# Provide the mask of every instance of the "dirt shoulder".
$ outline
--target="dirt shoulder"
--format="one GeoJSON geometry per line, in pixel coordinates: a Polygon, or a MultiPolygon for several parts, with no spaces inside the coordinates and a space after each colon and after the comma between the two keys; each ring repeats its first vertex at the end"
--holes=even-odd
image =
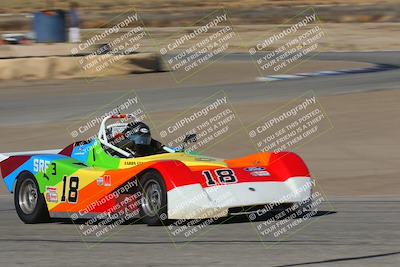
{"type": "MultiPolygon", "coordinates": [[[[319,25],[326,36],[320,40],[319,45],[315,51],[323,52],[346,51],[395,51],[399,50],[397,34],[400,30],[400,23],[326,23],[322,21],[319,25]]],[[[265,24],[263,25],[233,25],[233,30],[238,34],[240,38],[233,39],[229,44],[228,52],[246,52],[259,41],[264,39],[290,26],[286,25],[265,24]]],[[[186,32],[194,28],[170,27],[149,27],[147,30],[153,39],[160,43],[165,43],[171,40],[171,35],[176,36],[177,32],[186,32]]],[[[145,50],[153,51],[158,48],[149,42],[144,47],[145,50]]],[[[184,47],[189,47],[194,44],[188,42],[184,47]]],[[[90,36],[89,32],[86,33],[90,36]]]]}

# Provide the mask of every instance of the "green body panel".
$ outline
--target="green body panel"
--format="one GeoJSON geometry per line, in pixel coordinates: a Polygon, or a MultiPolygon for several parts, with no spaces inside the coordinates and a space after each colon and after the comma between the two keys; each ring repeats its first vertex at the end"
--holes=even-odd
{"type": "Polygon", "coordinates": [[[40,192],[45,192],[46,186],[54,186],[61,182],[64,176],[70,176],[78,170],[84,168],[88,168],[85,166],[80,164],[80,162],[74,159],[70,158],[63,158],[52,161],[50,165],[45,172],[38,172],[35,177],[39,185],[40,192]],[[52,164],[55,164],[56,167],[54,172],[54,168],[52,164]]]}

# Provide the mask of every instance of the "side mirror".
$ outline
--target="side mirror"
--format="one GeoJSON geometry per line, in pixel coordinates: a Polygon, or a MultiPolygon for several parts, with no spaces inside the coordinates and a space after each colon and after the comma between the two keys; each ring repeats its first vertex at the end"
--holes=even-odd
{"type": "Polygon", "coordinates": [[[183,143],[185,144],[197,142],[197,134],[193,133],[194,134],[188,134],[186,135],[184,140],[183,143]]]}

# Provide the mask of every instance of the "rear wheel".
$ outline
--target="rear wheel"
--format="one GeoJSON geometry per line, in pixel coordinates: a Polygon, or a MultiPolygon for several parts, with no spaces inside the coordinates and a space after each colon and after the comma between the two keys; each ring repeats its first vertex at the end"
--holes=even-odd
{"type": "Polygon", "coordinates": [[[140,208],[140,215],[145,223],[149,225],[161,225],[167,221],[167,193],[164,181],[162,177],[158,172],[154,171],[149,171],[142,175],[139,180],[139,185],[142,195],[141,203],[140,208]]]}
{"type": "Polygon", "coordinates": [[[17,180],[14,195],[14,202],[17,213],[20,219],[24,222],[30,224],[49,221],[49,215],[44,197],[39,191],[39,187],[35,178],[30,174],[23,173],[17,180]]]}

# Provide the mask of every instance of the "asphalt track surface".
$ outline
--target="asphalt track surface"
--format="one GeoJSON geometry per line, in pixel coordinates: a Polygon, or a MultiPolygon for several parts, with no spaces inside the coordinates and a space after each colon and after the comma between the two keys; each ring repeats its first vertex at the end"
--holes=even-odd
{"type": "Polygon", "coordinates": [[[100,243],[94,242],[83,242],[75,225],[67,222],[59,222],[48,224],[26,225],[20,222],[14,210],[12,198],[3,196],[0,200],[0,246],[0,266],[7,266],[25,264],[29,266],[71,266],[75,265],[92,266],[212,266],[365,266],[398,266],[400,261],[399,200],[378,199],[350,200],[330,200],[329,204],[322,205],[318,214],[305,222],[305,227],[278,242],[273,238],[262,236],[256,229],[263,220],[252,222],[245,216],[232,219],[224,223],[206,226],[194,239],[173,238],[168,230],[162,226],[158,227],[151,227],[138,223],[120,226],[111,237],[100,243]]]}
{"type": "MultiPolygon", "coordinates": [[[[217,85],[193,85],[184,82],[179,84],[173,83],[165,85],[158,83],[154,84],[136,84],[136,76],[112,78],[101,78],[88,82],[84,80],[70,80],[27,82],[3,82],[0,86],[0,95],[10,100],[2,102],[0,112],[8,115],[1,118],[1,124],[16,124],[65,121],[82,117],[109,103],[127,93],[136,91],[147,112],[156,112],[185,110],[205,98],[222,90],[227,93],[232,103],[266,103],[270,101],[292,99],[312,89],[317,95],[333,95],[337,94],[388,89],[398,89],[400,68],[387,71],[374,73],[368,73],[330,77],[321,77],[309,78],[301,80],[271,82],[267,83],[255,81],[259,73],[254,73],[254,81],[250,82],[246,83],[232,83],[228,79],[217,85]],[[30,95],[25,97],[25,93],[30,95]]],[[[348,60],[386,64],[399,64],[400,52],[372,52],[370,53],[322,53],[312,58],[316,59],[337,60],[348,60]]],[[[237,54],[224,57],[224,61],[235,60],[250,61],[249,55],[237,54]]],[[[157,75],[150,78],[157,80],[157,75]]],[[[169,75],[164,72],[158,75],[169,75]]],[[[232,72],[232,76],[238,75],[232,72]]]]}
{"type": "MultiPolygon", "coordinates": [[[[236,217],[224,223],[209,226],[193,239],[172,238],[165,227],[151,227],[138,223],[126,225],[103,242],[83,242],[75,225],[64,221],[49,224],[25,225],[20,222],[14,210],[12,196],[2,195],[0,199],[0,266],[22,265],[35,266],[76,265],[99,266],[121,265],[136,266],[357,266],[400,266],[400,199],[394,197],[366,198],[331,198],[320,207],[316,215],[278,242],[269,236],[263,237],[257,230],[256,224],[264,222],[266,218],[261,218],[255,222],[250,222],[246,216],[236,217]]],[[[200,86],[151,86],[144,88],[134,88],[141,99],[147,103],[146,109],[153,111],[165,111],[182,110],[221,89],[228,93],[232,103],[261,103],[279,99],[291,99],[313,88],[318,96],[368,91],[399,89],[400,69],[390,71],[333,77],[310,78],[297,81],[281,81],[270,83],[251,82],[243,84],[230,84],[229,80],[220,85],[200,86]]],[[[132,89],[134,78],[125,77],[120,79],[108,78],[94,81],[88,84],[79,80],[26,83],[1,83],[0,95],[14,101],[1,101],[1,112],[8,116],[1,116],[1,125],[45,122],[49,123],[61,120],[70,120],[90,112],[132,89]],[[33,92],[29,97],[21,97],[28,91],[33,92]],[[34,95],[41,90],[49,93],[34,95]],[[68,88],[75,88],[70,93],[68,88]]],[[[317,59],[350,60],[386,64],[399,64],[400,52],[378,52],[374,53],[326,53],[318,55],[317,59]]],[[[229,55],[224,60],[249,60],[243,55],[229,55]]]]}

